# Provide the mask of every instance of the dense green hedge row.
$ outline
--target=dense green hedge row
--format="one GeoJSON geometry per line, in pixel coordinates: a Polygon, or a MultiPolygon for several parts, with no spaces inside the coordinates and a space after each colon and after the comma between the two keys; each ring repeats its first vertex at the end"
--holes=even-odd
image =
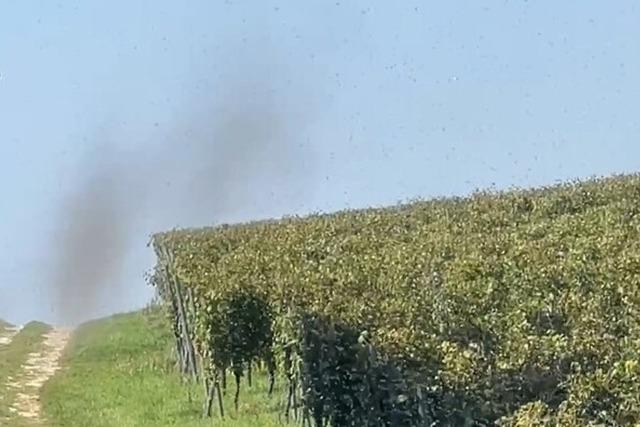
{"type": "MultiPolygon", "coordinates": [[[[340,363],[358,363],[366,368],[357,387],[395,375],[402,386],[388,397],[393,411],[404,404],[411,415],[402,423],[456,425],[466,422],[511,425],[640,425],[640,175],[629,175],[567,184],[535,190],[474,194],[471,198],[433,200],[384,209],[373,209],[196,230],[180,230],[155,235],[153,242],[159,257],[156,284],[167,302],[166,282],[175,283],[188,297],[190,335],[212,385],[226,368],[232,368],[239,378],[253,362],[276,360],[292,384],[300,387],[305,410],[313,413],[313,375],[327,379],[339,374],[340,363]],[[308,325],[323,319],[322,349],[312,361],[308,325]],[[337,362],[327,353],[332,345],[337,354],[353,354],[352,361],[337,362]],[[254,312],[234,309],[241,298],[252,299],[254,312]],[[358,357],[366,347],[371,363],[363,365],[358,357]],[[397,374],[370,374],[384,365],[397,374]],[[308,369],[320,364],[314,374],[308,369]]],[[[328,420],[335,425],[350,425],[326,399],[319,408],[315,398],[316,421],[328,420]]],[[[366,415],[373,394],[351,394],[351,412],[359,406],[366,415]]],[[[398,422],[378,419],[378,424],[398,422]]]]}

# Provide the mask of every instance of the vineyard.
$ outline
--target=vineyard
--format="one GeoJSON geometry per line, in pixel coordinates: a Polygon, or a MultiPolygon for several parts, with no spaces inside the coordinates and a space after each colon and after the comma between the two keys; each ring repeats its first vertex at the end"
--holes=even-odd
{"type": "Polygon", "coordinates": [[[256,369],[268,371],[271,393],[276,382],[285,393],[282,417],[310,426],[379,426],[484,425],[527,426],[640,425],[640,175],[623,175],[530,190],[476,193],[469,197],[423,201],[381,209],[369,209],[212,228],[176,230],[155,235],[152,242],[158,261],[150,279],[166,309],[173,331],[182,374],[202,383],[203,415],[223,417],[228,409],[221,403],[224,390],[233,391],[236,406],[256,369]]]}

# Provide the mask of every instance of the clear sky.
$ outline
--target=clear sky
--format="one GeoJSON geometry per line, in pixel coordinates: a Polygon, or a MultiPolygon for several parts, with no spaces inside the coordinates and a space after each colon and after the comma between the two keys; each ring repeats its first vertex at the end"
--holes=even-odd
{"type": "Polygon", "coordinates": [[[76,280],[97,291],[89,303],[70,297],[65,304],[88,307],[73,320],[144,306],[152,294],[142,275],[153,265],[153,255],[146,246],[150,233],[171,228],[394,203],[412,198],[467,194],[475,188],[543,185],[574,178],[638,171],[640,163],[640,3],[633,1],[398,1],[96,1],[0,1],[0,318],[21,323],[35,318],[52,322],[68,321],[52,287],[76,280]],[[126,226],[112,225],[126,216],[126,226]],[[74,276],[74,265],[83,279],[74,276]]]}

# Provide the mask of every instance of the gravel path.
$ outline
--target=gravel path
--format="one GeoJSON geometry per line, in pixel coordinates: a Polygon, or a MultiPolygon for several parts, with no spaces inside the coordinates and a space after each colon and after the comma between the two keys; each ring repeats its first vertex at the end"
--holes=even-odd
{"type": "Polygon", "coordinates": [[[72,332],[68,329],[54,328],[44,336],[44,341],[40,351],[29,354],[18,375],[8,381],[7,386],[16,390],[16,398],[10,410],[16,415],[36,421],[40,421],[41,407],[39,397],[40,389],[45,383],[59,368],[59,360],[72,332]]]}

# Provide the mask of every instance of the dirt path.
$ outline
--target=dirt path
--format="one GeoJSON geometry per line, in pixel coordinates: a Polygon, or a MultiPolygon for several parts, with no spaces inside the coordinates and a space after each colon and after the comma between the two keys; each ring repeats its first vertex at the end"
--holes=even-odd
{"type": "Polygon", "coordinates": [[[21,326],[11,326],[13,327],[8,327],[2,331],[0,331],[0,346],[2,346],[10,344],[14,336],[21,330],[21,326]]]}
{"type": "Polygon", "coordinates": [[[39,392],[41,388],[45,383],[59,368],[59,360],[63,350],[69,340],[71,333],[70,329],[54,328],[44,336],[44,340],[41,351],[30,353],[17,376],[9,379],[7,386],[16,390],[16,398],[10,409],[15,415],[36,421],[40,421],[41,406],[39,399],[39,392]]]}

